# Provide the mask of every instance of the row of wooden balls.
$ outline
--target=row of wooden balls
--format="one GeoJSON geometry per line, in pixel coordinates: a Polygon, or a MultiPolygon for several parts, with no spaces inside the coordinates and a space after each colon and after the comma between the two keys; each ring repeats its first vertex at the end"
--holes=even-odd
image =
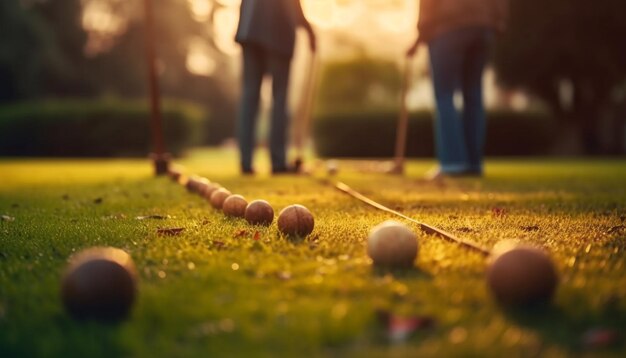
{"type": "MultiPolygon", "coordinates": [[[[116,321],[127,316],[136,298],[138,277],[136,268],[130,256],[122,250],[110,247],[85,249],[72,257],[62,278],[62,300],[67,311],[74,317],[80,319],[91,319],[116,321]]],[[[224,212],[226,216],[245,218],[250,224],[269,226],[274,222],[274,210],[268,202],[263,200],[256,200],[249,203],[240,195],[233,195],[226,189],[204,178],[193,176],[184,181],[179,171],[171,170],[168,174],[175,181],[185,185],[188,190],[207,199],[213,207],[224,212]]],[[[291,205],[281,211],[278,218],[277,225],[281,233],[288,237],[305,237],[314,230],[314,217],[308,209],[301,205],[291,205]]]]}
{"type": "MultiPolygon", "coordinates": [[[[72,257],[64,275],[62,285],[62,299],[67,310],[73,317],[103,320],[118,320],[127,316],[134,303],[137,291],[138,274],[132,259],[126,252],[115,248],[92,248],[80,252],[72,257]]],[[[507,306],[524,306],[530,304],[549,302],[559,281],[552,262],[545,252],[536,248],[525,246],[513,246],[505,247],[501,247],[494,250],[487,273],[487,285],[497,301],[507,306]]],[[[376,266],[389,267],[412,267],[419,251],[417,236],[407,227],[399,222],[387,221],[373,228],[368,236],[367,251],[376,266]]]]}
{"type": "MultiPolygon", "coordinates": [[[[179,171],[170,170],[169,175],[173,180],[184,185],[190,193],[194,193],[206,199],[212,207],[223,212],[228,217],[244,218],[249,224],[254,225],[270,226],[274,220],[274,209],[266,200],[256,200],[249,202],[242,196],[237,194],[233,194],[227,189],[216,183],[212,182],[206,178],[195,176],[191,176],[185,180],[179,171]]],[[[311,212],[305,207],[299,204],[295,204],[286,207],[278,214],[277,226],[280,232],[286,236],[291,237],[306,237],[314,230],[314,218],[311,212]]]]}

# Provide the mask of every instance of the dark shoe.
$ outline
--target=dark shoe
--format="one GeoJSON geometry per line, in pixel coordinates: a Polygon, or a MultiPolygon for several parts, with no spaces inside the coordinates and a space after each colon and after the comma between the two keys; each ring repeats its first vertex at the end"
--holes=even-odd
{"type": "Polygon", "coordinates": [[[256,172],[252,169],[242,169],[241,174],[244,176],[252,176],[256,175],[256,172]]]}
{"type": "Polygon", "coordinates": [[[296,175],[300,174],[300,171],[295,167],[284,167],[286,168],[282,168],[272,169],[272,175],[296,175]]]}

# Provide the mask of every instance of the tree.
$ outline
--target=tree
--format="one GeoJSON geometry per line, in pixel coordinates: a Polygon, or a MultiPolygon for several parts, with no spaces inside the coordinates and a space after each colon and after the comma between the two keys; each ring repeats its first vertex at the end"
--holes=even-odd
{"type": "Polygon", "coordinates": [[[41,92],[39,79],[44,66],[42,62],[50,45],[46,40],[42,22],[37,18],[30,16],[18,0],[2,0],[0,4],[0,102],[5,102],[34,97],[41,92]]]}
{"type": "Polygon", "coordinates": [[[544,100],[564,123],[574,125],[577,129],[586,154],[598,153],[601,149],[599,137],[598,124],[603,111],[611,108],[615,91],[626,82],[626,47],[623,42],[626,37],[626,22],[623,17],[626,12],[626,2],[622,0],[605,0],[594,2],[583,0],[512,0],[509,27],[497,43],[495,66],[499,80],[503,85],[524,89],[544,100]],[[562,100],[561,91],[563,84],[569,84],[572,91],[572,103],[562,100]]]}

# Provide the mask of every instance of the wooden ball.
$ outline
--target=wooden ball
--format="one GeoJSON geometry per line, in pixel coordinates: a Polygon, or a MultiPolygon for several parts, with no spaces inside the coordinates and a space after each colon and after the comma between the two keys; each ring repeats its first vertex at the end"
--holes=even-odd
{"type": "Polygon", "coordinates": [[[493,258],[487,272],[487,282],[490,289],[497,301],[506,306],[520,306],[545,303],[550,301],[558,283],[558,276],[553,263],[548,255],[541,249],[525,246],[520,246],[499,254],[493,258]]]}
{"type": "Polygon", "coordinates": [[[280,212],[277,223],[278,224],[278,228],[284,235],[294,237],[306,237],[314,230],[314,218],[310,211],[305,207],[301,205],[292,205],[285,208],[280,212]]]}
{"type": "Polygon", "coordinates": [[[367,244],[367,252],[370,257],[376,266],[397,267],[412,267],[418,254],[418,243],[416,235],[406,226],[400,223],[393,221],[386,221],[372,229],[368,237],[367,244]]]}
{"type": "Polygon", "coordinates": [[[134,303],[137,292],[137,273],[131,257],[124,251],[114,248],[93,248],[81,252],[71,258],[68,266],[63,276],[61,290],[63,303],[68,313],[76,319],[91,319],[103,321],[116,321],[127,317],[134,303]]]}
{"type": "Polygon", "coordinates": [[[222,207],[222,209],[225,215],[233,217],[237,217],[244,218],[246,208],[248,204],[244,197],[240,195],[231,195],[224,200],[222,207]]]}
{"type": "Polygon", "coordinates": [[[205,199],[210,200],[211,194],[218,189],[222,187],[219,184],[211,182],[203,186],[200,191],[199,194],[205,198],[205,199]]]}
{"type": "Polygon", "coordinates": [[[180,179],[182,175],[182,173],[178,170],[174,168],[170,168],[168,172],[168,176],[172,179],[172,181],[178,182],[180,179]]]}
{"type": "Polygon", "coordinates": [[[200,177],[196,176],[190,176],[185,184],[186,189],[190,192],[194,192],[199,183],[200,177]]]}
{"type": "Polygon", "coordinates": [[[223,204],[227,197],[231,196],[232,194],[231,192],[224,188],[219,188],[212,193],[210,197],[210,202],[212,206],[216,209],[222,209],[223,204]]]}
{"type": "Polygon", "coordinates": [[[255,200],[248,204],[245,211],[245,218],[250,224],[255,225],[260,225],[267,226],[271,225],[274,219],[274,211],[271,205],[267,201],[263,200],[255,200]]]}
{"type": "Polygon", "coordinates": [[[339,170],[339,167],[337,161],[332,160],[327,162],[327,174],[333,176],[337,174],[339,170]]]}
{"type": "Polygon", "coordinates": [[[197,179],[195,186],[194,186],[192,191],[197,194],[200,194],[204,189],[207,185],[211,183],[207,178],[206,178],[201,177],[197,179]]]}

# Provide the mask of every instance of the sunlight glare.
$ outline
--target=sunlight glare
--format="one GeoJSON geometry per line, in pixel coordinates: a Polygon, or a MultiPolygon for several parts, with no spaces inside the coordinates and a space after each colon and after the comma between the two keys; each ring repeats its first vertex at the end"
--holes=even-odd
{"type": "Polygon", "coordinates": [[[240,51],[240,47],[234,40],[237,29],[239,18],[239,7],[223,7],[215,10],[213,22],[213,28],[215,35],[214,39],[216,47],[222,52],[229,55],[237,55],[240,51]]]}
{"type": "Polygon", "coordinates": [[[240,5],[242,0],[216,0],[216,2],[220,5],[228,7],[233,7],[237,6],[238,7],[240,5]]]}
{"type": "Polygon", "coordinates": [[[209,0],[187,0],[194,19],[199,22],[207,22],[210,18],[213,7],[213,1],[209,0]]]}
{"type": "Polygon", "coordinates": [[[187,70],[193,74],[203,76],[210,76],[215,72],[217,65],[214,59],[210,55],[210,50],[204,39],[199,37],[191,40],[189,46],[186,63],[187,70]]]}

